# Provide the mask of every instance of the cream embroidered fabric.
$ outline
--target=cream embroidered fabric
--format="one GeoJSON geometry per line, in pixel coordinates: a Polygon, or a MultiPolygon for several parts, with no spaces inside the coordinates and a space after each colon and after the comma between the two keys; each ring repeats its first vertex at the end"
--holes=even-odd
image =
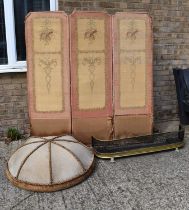
{"type": "Polygon", "coordinates": [[[146,67],[145,60],[146,60],[144,52],[134,52],[126,51],[128,52],[124,52],[120,53],[120,61],[121,59],[120,68],[120,106],[121,108],[125,108],[144,107],[146,104],[146,67]]]}
{"type": "Polygon", "coordinates": [[[62,82],[61,65],[62,59],[61,55],[57,54],[51,54],[49,53],[48,55],[44,54],[36,54],[34,57],[34,63],[36,67],[34,70],[35,92],[35,101],[36,111],[44,112],[48,112],[53,111],[60,112],[64,109],[63,104],[63,91],[62,86],[63,80],[62,82]],[[53,71],[53,77],[52,74],[52,69],[53,71]],[[48,69],[45,68],[48,66],[48,69]],[[45,73],[46,75],[43,74],[45,73]]]}
{"type": "Polygon", "coordinates": [[[82,110],[104,108],[105,106],[105,97],[106,93],[105,88],[105,71],[104,73],[105,65],[105,57],[104,53],[94,53],[89,52],[85,53],[79,53],[78,56],[79,65],[78,66],[78,89],[79,105],[79,109],[82,110]]]}
{"type": "Polygon", "coordinates": [[[56,137],[50,136],[48,137],[31,137],[13,154],[8,162],[7,171],[7,176],[12,183],[19,187],[31,190],[38,191],[53,191],[71,186],[83,180],[90,174],[94,159],[94,155],[92,151],[84,145],[71,136],[66,136],[56,137]]]}
{"type": "Polygon", "coordinates": [[[33,44],[34,66],[33,70],[34,72],[34,78],[35,84],[34,86],[36,101],[35,100],[36,111],[43,112],[49,112],[53,111],[60,112],[65,109],[63,103],[64,99],[63,94],[63,90],[62,65],[64,61],[64,57],[62,55],[62,51],[61,47],[63,47],[61,43],[63,42],[63,25],[61,19],[57,17],[43,17],[39,18],[33,18],[33,44]],[[52,101],[49,103],[49,99],[52,101]]]}
{"type": "Polygon", "coordinates": [[[144,108],[147,104],[147,90],[147,83],[150,83],[149,78],[149,74],[147,68],[149,57],[149,51],[146,47],[151,45],[151,39],[147,42],[149,31],[149,26],[147,26],[148,18],[145,14],[136,14],[130,13],[116,13],[115,17],[114,30],[118,37],[116,37],[114,55],[118,57],[115,58],[114,68],[115,74],[119,74],[119,97],[120,103],[119,105],[121,109],[134,108],[144,108]]]}
{"type": "Polygon", "coordinates": [[[105,52],[104,54],[105,46],[105,23],[104,19],[97,19],[91,17],[89,18],[85,17],[85,18],[82,17],[77,19],[77,29],[78,51],[78,82],[79,110],[94,109],[99,109],[105,107],[105,98],[106,94],[105,89],[105,52]]]}

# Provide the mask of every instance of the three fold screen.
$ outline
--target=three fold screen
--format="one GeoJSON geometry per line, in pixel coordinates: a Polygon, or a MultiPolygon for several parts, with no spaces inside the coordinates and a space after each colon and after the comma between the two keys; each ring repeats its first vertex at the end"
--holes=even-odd
{"type": "Polygon", "coordinates": [[[45,136],[50,135],[73,134],[74,137],[86,144],[91,144],[91,136],[104,140],[151,134],[152,130],[153,117],[152,110],[152,44],[151,21],[147,14],[129,13],[117,13],[112,16],[104,12],[91,12],[75,11],[69,17],[63,12],[50,12],[30,13],[26,20],[26,40],[28,72],[28,91],[29,111],[32,135],[45,136]]]}

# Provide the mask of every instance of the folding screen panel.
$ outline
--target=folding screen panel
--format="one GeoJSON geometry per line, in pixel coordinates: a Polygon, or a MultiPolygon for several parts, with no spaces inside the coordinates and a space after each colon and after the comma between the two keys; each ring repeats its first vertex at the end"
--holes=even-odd
{"type": "Polygon", "coordinates": [[[113,16],[113,71],[114,83],[114,103],[115,109],[114,124],[115,138],[120,138],[143,135],[151,134],[152,130],[153,117],[152,102],[152,42],[151,19],[147,14],[141,13],[118,13],[113,16]]]}
{"type": "Polygon", "coordinates": [[[26,41],[27,53],[28,75],[28,87],[29,111],[32,135],[56,135],[64,133],[70,133],[71,131],[70,97],[70,87],[69,64],[69,35],[68,18],[66,14],[62,12],[40,12],[36,13],[30,13],[26,20],[26,41]]]}
{"type": "Polygon", "coordinates": [[[99,12],[83,12],[73,12],[70,17],[71,41],[71,83],[72,91],[71,95],[72,101],[72,131],[74,136],[85,143],[89,144],[91,140],[91,136],[102,139],[110,139],[113,133],[112,132],[112,52],[111,17],[107,13],[99,12]]]}

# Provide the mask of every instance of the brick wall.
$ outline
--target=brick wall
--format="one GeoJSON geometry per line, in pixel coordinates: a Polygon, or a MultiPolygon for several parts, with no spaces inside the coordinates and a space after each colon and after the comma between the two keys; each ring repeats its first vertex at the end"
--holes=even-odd
{"type": "MultiPolygon", "coordinates": [[[[97,11],[105,10],[112,14],[118,11],[143,11],[148,12],[152,17],[153,22],[154,44],[154,67],[153,65],[154,73],[154,108],[155,126],[159,127],[161,125],[164,131],[168,128],[172,127],[178,123],[177,105],[175,87],[172,72],[172,68],[177,67],[185,67],[189,66],[189,0],[108,0],[84,0],[80,1],[72,0],[59,0],[59,9],[71,13],[74,9],[83,10],[99,10],[97,11]]],[[[26,73],[10,73],[8,74],[0,74],[0,136],[3,135],[8,127],[18,127],[22,133],[29,133],[28,111],[26,96],[27,95],[26,86],[26,73]]]]}
{"type": "Polygon", "coordinates": [[[26,77],[26,73],[9,73],[7,74],[0,74],[0,137],[5,135],[6,132],[9,127],[13,127],[18,128],[21,132],[22,134],[27,133],[29,133],[29,124],[28,115],[27,98],[26,77]]]}

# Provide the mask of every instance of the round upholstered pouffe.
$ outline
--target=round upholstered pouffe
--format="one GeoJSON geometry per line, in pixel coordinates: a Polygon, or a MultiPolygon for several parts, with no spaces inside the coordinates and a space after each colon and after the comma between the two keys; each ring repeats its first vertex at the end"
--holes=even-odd
{"type": "Polygon", "coordinates": [[[51,136],[49,137],[31,137],[20,147],[15,151],[8,161],[6,173],[7,177],[15,186],[29,190],[43,192],[48,192],[55,191],[67,188],[72,186],[82,181],[88,177],[92,171],[94,164],[94,155],[91,149],[90,149],[81,143],[71,136],[63,136],[55,137],[51,136]]]}

